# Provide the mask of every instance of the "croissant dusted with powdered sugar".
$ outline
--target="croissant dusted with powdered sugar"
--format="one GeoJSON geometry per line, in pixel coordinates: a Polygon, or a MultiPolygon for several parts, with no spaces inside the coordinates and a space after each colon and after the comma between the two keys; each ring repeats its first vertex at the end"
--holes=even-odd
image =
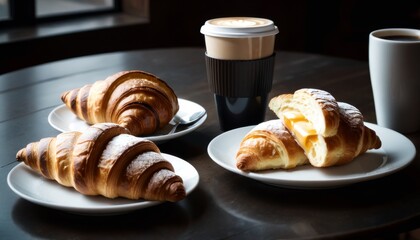
{"type": "Polygon", "coordinates": [[[370,149],[377,149],[381,147],[381,141],[375,131],[364,125],[362,113],[355,107],[347,103],[337,102],[331,94],[325,91],[317,89],[305,89],[296,90],[293,94],[283,94],[271,99],[269,107],[282,121],[304,151],[310,162],[313,166],[320,167],[325,167],[344,164],[348,163],[361,154],[370,149]]]}
{"type": "Polygon", "coordinates": [[[276,119],[263,122],[254,127],[242,140],[236,155],[236,164],[237,168],[243,171],[258,171],[272,169],[290,169],[301,165],[308,164],[309,162],[303,151],[296,142],[293,137],[280,120],[276,119]]]}
{"type": "Polygon", "coordinates": [[[17,153],[16,157],[18,161],[22,161],[31,168],[46,178],[55,180],[62,185],[75,188],[79,192],[86,195],[102,195],[108,198],[124,197],[130,199],[139,199],[176,202],[186,197],[186,193],[182,178],[175,174],[172,164],[163,158],[158,147],[151,141],[131,135],[127,129],[112,123],[101,123],[90,126],[85,132],[72,132],[62,133],[54,137],[42,139],[38,142],[31,143],[17,153]]]}
{"type": "Polygon", "coordinates": [[[140,136],[151,134],[169,123],[179,108],[177,97],[169,85],[162,80],[151,74],[141,71],[134,70],[120,72],[108,77],[104,80],[100,80],[82,87],[65,92],[61,95],[61,99],[71,111],[81,119],[90,124],[106,122],[113,122],[127,128],[133,135],[140,136]]]}

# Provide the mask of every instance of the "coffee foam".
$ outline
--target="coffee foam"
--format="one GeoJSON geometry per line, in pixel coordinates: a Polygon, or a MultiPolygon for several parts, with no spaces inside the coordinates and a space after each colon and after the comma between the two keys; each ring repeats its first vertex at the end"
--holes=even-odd
{"type": "Polygon", "coordinates": [[[209,20],[209,24],[220,26],[235,27],[251,27],[266,26],[272,24],[272,21],[266,19],[252,18],[224,18],[220,19],[217,19],[209,20]]]}
{"type": "Polygon", "coordinates": [[[208,20],[205,23],[201,28],[201,33],[205,35],[219,37],[228,37],[237,38],[246,37],[244,38],[253,37],[261,37],[278,34],[278,29],[271,20],[262,18],[244,17],[227,17],[225,18],[219,18],[208,20]]]}

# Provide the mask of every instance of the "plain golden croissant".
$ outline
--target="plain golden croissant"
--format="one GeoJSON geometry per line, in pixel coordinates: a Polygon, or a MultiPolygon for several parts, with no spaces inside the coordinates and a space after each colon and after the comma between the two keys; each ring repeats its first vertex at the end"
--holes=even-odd
{"type": "Polygon", "coordinates": [[[127,129],[112,123],[101,123],[90,126],[85,132],[72,132],[62,133],[54,137],[42,139],[38,142],[29,143],[26,147],[17,152],[16,159],[22,161],[31,168],[46,178],[55,180],[62,185],[75,188],[79,192],[86,195],[100,195],[110,198],[122,197],[130,199],[139,199],[175,202],[185,198],[186,194],[182,178],[175,174],[172,164],[163,158],[157,146],[151,141],[131,135],[127,129]]]}
{"type": "Polygon", "coordinates": [[[373,130],[364,125],[363,117],[360,111],[350,104],[338,102],[328,93],[324,91],[315,89],[301,89],[292,94],[284,94],[271,99],[268,107],[279,117],[298,143],[303,149],[311,164],[316,167],[325,167],[344,164],[349,162],[367,150],[380,148],[381,142],[379,138],[373,130]]]}
{"type": "Polygon", "coordinates": [[[110,76],[104,80],[100,80],[82,87],[65,92],[61,95],[61,99],[71,111],[81,119],[90,124],[106,122],[116,123],[128,129],[134,136],[141,136],[151,134],[169,123],[179,108],[177,97],[169,85],[162,80],[151,74],[141,71],[123,71],[110,76]]]}
{"type": "Polygon", "coordinates": [[[256,171],[272,169],[288,169],[309,163],[309,162],[303,151],[295,141],[293,137],[279,119],[263,122],[254,127],[243,139],[240,144],[240,148],[237,152],[236,159],[236,165],[238,169],[245,171],[256,171]]]}

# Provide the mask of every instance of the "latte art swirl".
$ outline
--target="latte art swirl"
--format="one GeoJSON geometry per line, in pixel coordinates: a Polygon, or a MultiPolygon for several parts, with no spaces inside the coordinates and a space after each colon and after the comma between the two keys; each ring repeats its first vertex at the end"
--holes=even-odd
{"type": "Polygon", "coordinates": [[[235,27],[255,27],[264,26],[270,24],[270,21],[264,19],[250,18],[229,18],[225,19],[216,19],[210,23],[218,26],[235,27]]]}

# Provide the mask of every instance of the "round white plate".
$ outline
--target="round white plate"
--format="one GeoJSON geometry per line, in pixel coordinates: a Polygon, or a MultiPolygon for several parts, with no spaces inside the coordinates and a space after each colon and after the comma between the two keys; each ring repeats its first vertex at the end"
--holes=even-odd
{"type": "MultiPolygon", "coordinates": [[[[157,201],[132,200],[122,198],[110,199],[100,196],[86,196],[69,187],[65,187],[52,180],[49,180],[36,173],[23,163],[20,163],[11,170],[8,175],[7,180],[9,187],[19,196],[29,201],[40,205],[73,213],[91,215],[106,215],[119,214],[156,205],[163,202],[157,201]]],[[[199,175],[195,168],[187,162],[177,157],[167,154],[162,153],[163,157],[169,161],[174,167],[175,173],[180,176],[183,180],[187,195],[192,192],[199,182],[199,175]]]]}
{"type": "MultiPolygon", "coordinates": [[[[82,131],[90,126],[88,124],[80,119],[69,109],[63,104],[59,106],[52,110],[48,116],[48,121],[51,126],[57,130],[62,132],[75,131],[82,131]]],[[[169,124],[153,134],[149,136],[141,136],[152,141],[156,143],[162,142],[185,135],[195,130],[203,124],[207,118],[207,114],[206,114],[196,122],[190,125],[184,126],[178,126],[176,133],[168,134],[172,128],[174,124],[171,120],[170,124],[169,124]]],[[[179,112],[183,112],[194,111],[198,109],[205,110],[202,106],[194,102],[179,98],[178,100],[179,104],[179,112]]]]}
{"type": "Polygon", "coordinates": [[[370,150],[356,158],[350,163],[345,165],[326,168],[316,168],[309,165],[302,166],[289,170],[271,170],[259,172],[245,172],[238,169],[237,170],[235,156],[243,137],[255,126],[249,126],[232,130],[224,133],[214,138],[208,145],[208,154],[218,165],[232,172],[269,184],[282,187],[310,189],[323,188],[331,188],[374,179],[388,175],[397,171],[408,165],[415,158],[416,150],[414,144],[407,138],[399,133],[392,130],[369,123],[364,123],[370,128],[376,131],[382,142],[382,146],[380,149],[370,150]]]}

